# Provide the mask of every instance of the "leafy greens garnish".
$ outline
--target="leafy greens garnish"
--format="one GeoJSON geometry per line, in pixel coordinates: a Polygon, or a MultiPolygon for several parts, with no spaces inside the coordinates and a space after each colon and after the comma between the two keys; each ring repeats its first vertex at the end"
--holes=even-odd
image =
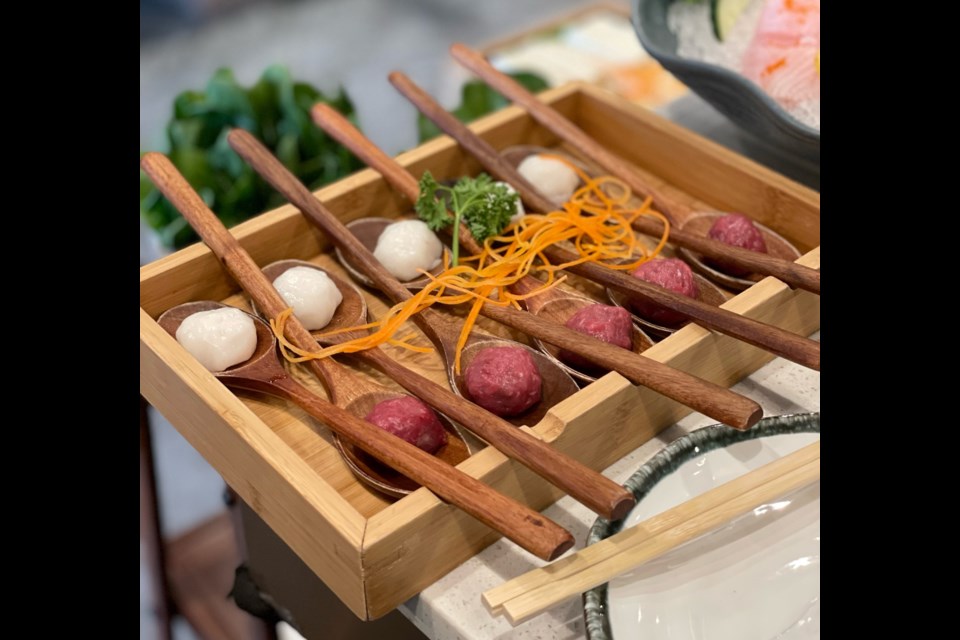
{"type": "MultiPolygon", "coordinates": [[[[230,128],[240,127],[252,132],[302,181],[313,189],[332,182],[361,168],[359,160],[312,123],[309,113],[315,102],[323,101],[353,120],[354,106],[344,92],[329,97],[308,84],[294,81],[288,70],[280,66],[270,66],[252,88],[241,87],[229,69],[218,69],[203,91],[184,91],[174,100],[172,117],[166,127],[167,149],[161,149],[228,227],[284,202],[283,198],[255,173],[228,145],[226,136],[230,128]]],[[[175,208],[155,188],[142,171],[140,177],[140,212],[145,221],[158,232],[164,245],[178,248],[196,240],[197,236],[175,208]]]]}
{"type": "Polygon", "coordinates": [[[415,206],[418,216],[435,232],[452,225],[452,264],[458,264],[459,252],[459,239],[457,231],[461,222],[465,224],[478,242],[482,242],[487,238],[499,234],[508,224],[517,207],[518,195],[502,184],[495,183],[489,175],[481,174],[475,178],[463,177],[450,187],[439,184],[430,172],[425,171],[420,181],[420,193],[415,206]],[[453,216],[448,215],[448,207],[453,216]]]}

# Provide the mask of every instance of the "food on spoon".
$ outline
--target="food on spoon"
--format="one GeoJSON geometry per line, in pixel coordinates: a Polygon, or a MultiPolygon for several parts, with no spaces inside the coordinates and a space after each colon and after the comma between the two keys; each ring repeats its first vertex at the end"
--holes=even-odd
{"type": "MultiPolygon", "coordinates": [[[[631,273],[636,278],[662,287],[674,293],[697,299],[699,295],[699,289],[693,273],[690,268],[683,260],[671,258],[647,261],[631,273]]],[[[684,315],[645,299],[637,298],[631,298],[628,303],[631,309],[638,315],[655,323],[670,326],[681,323],[686,319],[684,315]]]]}
{"type": "MultiPolygon", "coordinates": [[[[633,325],[631,317],[628,311],[620,307],[597,303],[585,306],[572,315],[565,323],[566,327],[622,348],[630,350],[633,345],[633,325]]],[[[559,359],[572,366],[589,370],[601,370],[598,366],[578,354],[562,349],[559,354],[559,359]]]]}
{"type": "Polygon", "coordinates": [[[232,366],[248,360],[254,353],[257,343],[257,334],[253,319],[238,309],[227,307],[195,313],[185,318],[176,331],[176,340],[207,369],[214,372],[222,371],[232,366]]]}
{"type": "Polygon", "coordinates": [[[402,396],[378,402],[364,420],[369,422],[431,454],[436,452],[447,443],[447,435],[442,424],[433,410],[422,401],[411,396],[402,396]]]}
{"type": "Polygon", "coordinates": [[[422,274],[417,270],[428,271],[439,264],[443,248],[442,243],[422,220],[403,220],[387,226],[378,239],[374,254],[378,261],[395,277],[401,281],[411,281],[422,274]]]}
{"type": "Polygon", "coordinates": [[[529,182],[543,195],[551,201],[558,204],[569,201],[580,182],[578,175],[572,168],[562,161],[540,155],[533,154],[525,158],[517,168],[520,174],[529,182]]]}
{"type": "Polygon", "coordinates": [[[471,399],[478,405],[499,416],[514,416],[522,413],[541,400],[542,382],[540,373],[532,356],[526,348],[509,346],[483,348],[467,367],[464,376],[465,385],[471,399]]]}
{"type": "MultiPolygon", "coordinates": [[[[729,245],[760,253],[767,253],[766,243],[761,232],[756,226],[751,219],[741,214],[728,214],[717,219],[713,224],[707,234],[709,238],[729,245]]],[[[734,276],[742,276],[749,275],[750,271],[722,259],[710,258],[705,261],[728,274],[734,276]]]]}
{"type": "Polygon", "coordinates": [[[298,266],[287,270],[273,281],[273,285],[286,303],[293,308],[293,313],[309,331],[325,328],[329,323],[343,299],[342,294],[331,278],[324,271],[304,266],[298,266]]]}

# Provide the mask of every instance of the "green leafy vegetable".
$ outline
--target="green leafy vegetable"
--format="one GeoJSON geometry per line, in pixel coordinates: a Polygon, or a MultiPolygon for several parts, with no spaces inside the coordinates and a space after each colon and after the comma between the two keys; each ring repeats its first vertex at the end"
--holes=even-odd
{"type": "Polygon", "coordinates": [[[428,170],[420,180],[420,193],[415,206],[418,216],[435,232],[452,224],[452,263],[457,266],[459,255],[459,240],[457,230],[462,221],[478,242],[483,242],[486,238],[499,234],[508,224],[517,207],[518,195],[502,184],[495,183],[489,175],[481,174],[475,178],[463,177],[451,187],[439,184],[428,170]],[[448,205],[453,217],[447,213],[448,205]]]}
{"type": "MultiPolygon", "coordinates": [[[[360,161],[311,123],[309,109],[321,100],[354,120],[354,107],[343,91],[330,98],[308,84],[294,82],[286,68],[273,66],[267,69],[257,83],[249,88],[240,87],[229,69],[217,70],[203,91],[184,91],[174,100],[172,117],[166,128],[169,158],[228,227],[282,203],[283,199],[252,170],[228,145],[226,135],[231,128],[240,127],[250,131],[268,146],[287,167],[312,189],[321,186],[362,168],[360,161]]],[[[173,206],[155,188],[141,171],[140,180],[140,212],[147,223],[158,232],[165,245],[178,248],[195,241],[197,237],[173,206]]]]}
{"type": "MultiPolygon", "coordinates": [[[[463,87],[461,93],[461,105],[450,112],[463,122],[470,122],[480,117],[504,107],[510,104],[508,100],[481,81],[477,80],[466,83],[463,87]]],[[[549,86],[545,80],[539,76],[531,73],[522,72],[509,75],[530,91],[537,92],[544,90],[549,86]]],[[[419,141],[423,142],[443,133],[431,121],[419,113],[418,118],[419,141]]]]}

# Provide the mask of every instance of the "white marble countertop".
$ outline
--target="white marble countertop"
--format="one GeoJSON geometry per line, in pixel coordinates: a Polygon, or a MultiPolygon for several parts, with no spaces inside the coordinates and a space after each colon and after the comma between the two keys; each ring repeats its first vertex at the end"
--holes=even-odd
{"type": "MultiPolygon", "coordinates": [[[[545,563],[506,540],[501,540],[455,569],[398,609],[432,640],[488,640],[509,638],[523,640],[578,639],[586,637],[581,600],[576,598],[514,628],[504,617],[491,617],[481,602],[481,593],[545,563]]],[[[733,389],[759,402],[768,416],[820,410],[820,373],[778,358],[739,383],[733,389]]],[[[604,471],[605,475],[622,484],[646,461],[668,443],[695,429],[716,423],[702,414],[694,413],[666,430],[604,471]]],[[[565,497],[543,512],[571,532],[578,542],[574,550],[582,548],[596,515],[569,497],[565,497]]]]}

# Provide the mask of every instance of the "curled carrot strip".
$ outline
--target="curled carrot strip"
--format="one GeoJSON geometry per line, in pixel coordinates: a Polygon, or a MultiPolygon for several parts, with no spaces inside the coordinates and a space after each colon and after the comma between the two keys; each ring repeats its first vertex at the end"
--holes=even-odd
{"type": "Polygon", "coordinates": [[[329,332],[322,336],[370,330],[367,335],[314,351],[301,350],[286,339],[282,331],[293,310],[289,308],[269,322],[285,358],[293,363],[369,349],[386,343],[419,352],[427,352],[432,350],[412,343],[413,333],[400,338],[395,337],[400,328],[417,313],[431,306],[471,304],[456,346],[455,369],[459,374],[461,354],[483,304],[520,308],[520,302],[560,284],[566,276],[557,277],[556,273],[577,264],[595,262],[616,270],[632,270],[661,253],[668,239],[670,224],[665,216],[651,208],[652,198],[648,197],[638,206],[630,206],[634,196],[628,186],[614,177],[604,176],[593,178],[560,156],[544,156],[564,162],[579,175],[583,183],[561,209],[543,214],[529,214],[509,226],[498,235],[485,239],[481,253],[461,259],[459,266],[451,267],[445,259],[443,271],[436,275],[424,272],[430,283],[409,299],[390,308],[379,321],[329,332]],[[665,231],[654,249],[650,250],[636,238],[631,225],[639,216],[653,216],[663,223],[665,231]],[[552,265],[544,252],[553,245],[568,245],[579,255],[574,261],[552,265]],[[542,274],[543,285],[522,295],[509,292],[509,287],[528,275],[542,274]]]}

